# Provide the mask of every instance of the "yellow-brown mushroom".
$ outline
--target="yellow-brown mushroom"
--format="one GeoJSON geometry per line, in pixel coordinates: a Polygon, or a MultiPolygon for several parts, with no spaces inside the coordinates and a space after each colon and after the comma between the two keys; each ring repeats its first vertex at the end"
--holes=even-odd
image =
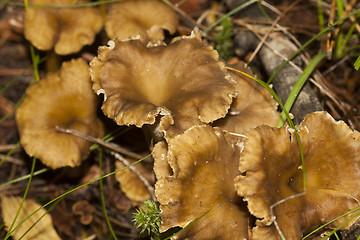
{"type": "MultiPolygon", "coordinates": [[[[356,131],[351,131],[343,121],[336,122],[327,112],[317,112],[308,115],[298,128],[304,155],[307,187],[305,193],[303,186],[303,175],[299,149],[294,133],[289,132],[285,126],[279,129],[263,126],[259,127],[247,134],[247,138],[240,162],[239,170],[243,173],[236,178],[236,188],[239,194],[247,201],[250,212],[259,219],[256,226],[253,230],[253,239],[281,239],[274,223],[275,219],[285,239],[300,239],[305,234],[347,212],[360,206],[360,133],[356,131]]],[[[350,218],[353,214],[330,223],[326,228],[335,228],[350,218]]],[[[349,227],[356,219],[347,223],[343,228],[349,227]]]]}
{"type": "MultiPolygon", "coordinates": [[[[214,126],[217,126],[224,130],[235,133],[243,134],[251,129],[261,125],[266,125],[275,127],[280,117],[280,113],[277,110],[277,103],[269,92],[263,87],[255,81],[238,73],[229,71],[232,77],[233,77],[237,84],[238,95],[233,101],[228,113],[225,117],[214,122],[214,126]]],[[[250,69],[245,67],[243,61],[233,67],[247,74],[253,75],[250,69]]]]}
{"type": "Polygon", "coordinates": [[[95,137],[102,137],[104,133],[103,123],[96,117],[97,99],[91,88],[91,84],[88,65],[83,59],[78,59],[63,63],[60,71],[56,73],[51,73],[39,82],[32,85],[26,90],[25,98],[19,107],[16,112],[16,120],[20,137],[20,141],[27,154],[38,158],[46,165],[52,168],[58,168],[68,166],[72,167],[80,165],[81,161],[87,157],[89,153],[89,148],[91,144],[77,137],[56,131],[56,127],[68,128],[77,130],[85,134],[95,137]]]}
{"type": "MultiPolygon", "coordinates": [[[[218,128],[213,128],[209,126],[193,126],[182,134],[169,140],[166,154],[164,155],[163,142],[156,144],[153,153],[155,164],[159,161],[167,161],[172,171],[171,175],[163,175],[166,171],[156,172],[158,179],[155,186],[155,194],[160,204],[162,223],[159,231],[165,231],[170,228],[177,226],[184,227],[204,214],[209,212],[182,232],[173,238],[178,239],[247,239],[247,229],[248,217],[246,208],[241,198],[237,196],[233,179],[239,174],[238,167],[242,141],[234,137],[218,128]]],[[[154,171],[161,170],[158,165],[154,171]]]]}
{"type": "Polygon", "coordinates": [[[16,227],[16,231],[12,231],[11,235],[14,240],[24,239],[25,240],[35,239],[40,240],[45,240],[50,239],[55,240],[59,240],[61,239],[54,227],[51,216],[47,213],[45,209],[40,209],[42,205],[36,203],[34,199],[26,199],[23,201],[22,197],[12,196],[7,196],[2,194],[0,197],[1,199],[1,213],[4,225],[7,231],[12,230],[16,227]],[[35,215],[29,216],[32,212],[35,215]],[[12,226],[12,224],[16,217],[16,220],[12,226]],[[22,225],[18,225],[23,221],[24,221],[22,225]]]}
{"type": "Polygon", "coordinates": [[[91,61],[91,74],[93,82],[93,88],[98,94],[104,93],[105,99],[101,109],[110,118],[114,119],[118,125],[135,125],[140,128],[145,124],[152,125],[156,123],[154,135],[161,132],[165,132],[165,137],[171,137],[181,133],[186,129],[192,126],[210,122],[225,116],[236,93],[235,83],[227,73],[224,64],[219,61],[218,53],[202,41],[199,32],[194,31],[191,36],[175,38],[168,46],[164,43],[150,42],[140,39],[109,41],[109,47],[100,47],[98,56],[91,61]]]}
{"type": "MultiPolygon", "coordinates": [[[[46,5],[45,7],[38,6],[30,7],[26,10],[24,18],[24,32],[25,38],[29,40],[35,47],[41,50],[51,50],[54,46],[54,51],[60,55],[66,55],[78,52],[83,46],[91,44],[94,40],[96,35],[101,29],[103,25],[103,20],[99,9],[92,7],[76,7],[73,0],[29,0],[29,4],[34,5],[46,5]],[[50,8],[46,6],[64,6],[67,5],[74,5],[73,7],[63,8],[50,8]]],[[[89,1],[83,0],[78,0],[76,4],[86,3],[89,1]]]]}
{"type": "MultiPolygon", "coordinates": [[[[137,164],[129,168],[123,170],[116,173],[116,179],[120,184],[121,189],[125,194],[128,198],[134,201],[144,201],[150,199],[151,197],[149,190],[145,184],[134,171],[135,171],[153,185],[154,183],[154,178],[152,170],[150,172],[144,165],[144,163],[140,164],[137,164]]],[[[116,170],[120,170],[120,169],[125,167],[126,165],[119,160],[115,162],[116,170]]],[[[133,160],[127,159],[130,165],[135,162],[133,160]]]]}
{"type": "Polygon", "coordinates": [[[163,30],[168,30],[172,35],[176,30],[178,23],[178,19],[175,12],[163,2],[156,0],[125,0],[112,5],[105,21],[105,30],[110,39],[119,38],[123,40],[141,35],[146,39],[157,40],[164,40],[164,35],[163,30]]]}

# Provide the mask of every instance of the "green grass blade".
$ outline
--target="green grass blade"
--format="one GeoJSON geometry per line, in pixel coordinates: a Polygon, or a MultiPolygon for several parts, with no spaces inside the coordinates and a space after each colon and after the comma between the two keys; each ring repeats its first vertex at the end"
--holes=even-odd
{"type": "MultiPolygon", "coordinates": [[[[59,199],[41,216],[40,217],[37,221],[35,221],[33,225],[28,229],[24,233],[18,240],[24,239],[23,238],[37,223],[46,215],[62,200],[60,199],[59,199]]],[[[30,217],[28,216],[25,220],[29,219],[30,217]]]]}
{"type": "MultiPolygon", "coordinates": [[[[335,221],[339,219],[356,211],[360,210],[360,207],[356,208],[332,220],[322,225],[308,234],[301,239],[304,240],[312,235],[316,232],[330,224],[335,221]]],[[[360,213],[358,214],[354,215],[359,217],[360,213]]]]}
{"type": "Polygon", "coordinates": [[[40,57],[37,53],[36,55],[33,45],[30,44],[30,50],[31,56],[34,72],[34,77],[36,81],[36,82],[40,81],[39,73],[38,66],[39,68],[40,57]]]}
{"type": "Polygon", "coordinates": [[[314,36],[304,44],[292,55],[273,73],[269,79],[268,78],[267,84],[270,84],[275,77],[283,68],[286,65],[293,59],[304,49],[310,44],[314,41],[319,37],[325,33],[331,30],[332,28],[333,27],[338,25],[350,17],[360,13],[360,9],[358,9],[346,15],[344,18],[340,19],[337,21],[332,25],[327,27],[314,36]]]}
{"type": "Polygon", "coordinates": [[[306,173],[305,164],[302,146],[300,138],[293,122],[288,112],[282,103],[279,97],[269,85],[261,80],[257,79],[250,75],[233,68],[229,67],[225,67],[230,70],[244,75],[254,80],[260,84],[266,89],[267,89],[274,98],[279,104],[284,111],[287,120],[291,128],[295,130],[294,132],[295,134],[299,149],[302,166],[303,180],[303,187],[305,192],[306,190],[306,173]]]}
{"type": "MultiPolygon", "coordinates": [[[[309,63],[294,85],[290,93],[284,106],[287,112],[291,112],[290,111],[294,103],[302,88],[313,71],[319,63],[323,60],[326,55],[326,52],[323,52],[316,55],[309,63]]],[[[281,114],[279,121],[277,125],[278,129],[281,125],[282,127],[286,119],[284,110],[281,114]]]]}
{"type": "Polygon", "coordinates": [[[357,70],[359,70],[360,66],[360,53],[357,59],[354,64],[354,68],[357,70]]]}
{"type": "Polygon", "coordinates": [[[22,102],[25,96],[25,94],[23,94],[21,98],[19,100],[11,110],[10,112],[9,112],[0,119],[0,124],[10,117],[12,115],[22,102]]]}
{"type": "Polygon", "coordinates": [[[213,28],[217,25],[224,21],[227,18],[239,11],[256,2],[258,1],[256,0],[250,0],[248,1],[247,1],[241,5],[235,8],[227,13],[222,17],[210,25],[202,31],[202,34],[204,34],[211,30],[213,28]]]}
{"type": "MultiPolygon", "coordinates": [[[[103,189],[103,181],[101,178],[99,181],[100,191],[101,201],[105,218],[107,224],[111,233],[112,237],[116,240],[117,240],[117,238],[115,234],[111,224],[107,213],[105,199],[103,189]]],[[[102,176],[102,159],[103,152],[101,148],[99,151],[99,166],[100,176],[102,176]]]]}
{"type": "Polygon", "coordinates": [[[186,226],[177,232],[163,240],[168,240],[181,232],[185,230],[192,225],[202,218],[209,213],[212,209],[209,209],[209,210],[205,212],[205,213],[198,217],[194,220],[191,222],[186,226]]]}
{"type": "Polygon", "coordinates": [[[322,9],[322,2],[321,0],[317,0],[317,6],[318,20],[320,28],[320,30],[323,30],[324,29],[325,21],[324,13],[322,9]]]}
{"type": "Polygon", "coordinates": [[[36,162],[36,158],[34,157],[33,159],[32,166],[30,174],[30,179],[29,177],[28,183],[23,196],[21,203],[13,221],[4,239],[4,240],[8,239],[11,235],[13,231],[12,230],[20,212],[22,208],[24,202],[26,198],[28,191],[29,190],[33,175],[35,167],[36,162]]]}
{"type": "MultiPolygon", "coordinates": [[[[42,206],[28,216],[29,217],[33,216],[35,214],[40,210],[44,208],[58,200],[71,193],[88,185],[105,178],[113,175],[138,163],[146,159],[152,155],[150,154],[146,156],[131,164],[120,169],[105,175],[93,180],[74,188],[59,196],[53,199],[42,206]]],[[[8,232],[10,236],[20,225],[21,225],[26,221],[24,220],[23,220],[10,232],[11,231],[8,232]]],[[[8,239],[9,235],[8,237],[4,239],[4,240],[8,239]]]]}
{"type": "Polygon", "coordinates": [[[0,184],[0,187],[2,187],[15,183],[19,182],[23,180],[28,179],[32,176],[36,176],[48,171],[50,169],[48,168],[44,168],[35,172],[31,175],[32,174],[28,174],[13,180],[7,182],[2,184],[0,184]]]}
{"type": "Polygon", "coordinates": [[[11,156],[14,151],[20,146],[20,142],[17,142],[13,148],[0,160],[0,164],[1,166],[3,162],[6,161],[7,157],[11,156]]]}

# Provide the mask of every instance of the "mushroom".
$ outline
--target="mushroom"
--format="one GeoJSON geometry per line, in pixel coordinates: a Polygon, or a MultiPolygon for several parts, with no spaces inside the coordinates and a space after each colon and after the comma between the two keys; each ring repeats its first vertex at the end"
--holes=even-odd
{"type": "Polygon", "coordinates": [[[227,73],[223,63],[219,61],[218,53],[202,41],[199,32],[193,31],[190,36],[176,38],[167,46],[163,43],[147,41],[143,39],[134,39],[122,41],[118,39],[109,42],[109,47],[100,47],[98,56],[93,59],[90,64],[93,83],[93,88],[97,94],[104,93],[105,99],[101,109],[110,118],[114,119],[118,125],[134,125],[141,128],[144,124],[153,125],[154,135],[164,132],[167,139],[181,133],[186,129],[192,126],[210,122],[225,116],[236,93],[235,82],[227,73]]]}
{"type": "MultiPolygon", "coordinates": [[[[237,84],[238,95],[233,101],[229,111],[225,117],[214,122],[214,126],[220,127],[222,129],[234,133],[243,134],[251,129],[261,125],[266,125],[275,127],[280,117],[280,113],[277,110],[277,103],[269,92],[263,87],[252,79],[242,76],[239,73],[229,72],[237,84]]],[[[240,62],[233,67],[249,75],[253,75],[250,69],[245,67],[245,62],[240,62]]]]}
{"type": "Polygon", "coordinates": [[[38,158],[46,165],[54,169],[67,166],[73,167],[78,165],[89,155],[89,148],[91,144],[77,137],[56,131],[56,127],[69,128],[77,130],[85,134],[95,137],[102,137],[104,133],[103,123],[96,117],[97,99],[91,88],[88,65],[83,59],[78,59],[63,63],[60,71],[56,73],[50,73],[45,78],[29,87],[26,91],[24,100],[16,111],[16,120],[20,137],[20,142],[27,154],[38,158]]]}
{"type": "Polygon", "coordinates": [[[114,39],[118,37],[122,40],[141,35],[146,39],[157,40],[163,40],[164,36],[163,29],[169,31],[172,35],[175,31],[178,24],[178,19],[175,12],[170,7],[158,0],[125,0],[112,5],[105,21],[105,30],[110,39],[114,39]]]}
{"type": "MultiPolygon", "coordinates": [[[[316,112],[306,116],[298,131],[302,146],[304,156],[307,187],[305,192],[303,185],[303,175],[299,149],[295,134],[288,131],[286,127],[278,129],[265,126],[258,127],[247,134],[247,138],[240,162],[239,168],[241,173],[235,180],[238,193],[247,201],[250,212],[259,219],[256,223],[257,227],[253,228],[253,239],[281,239],[276,228],[276,222],[285,239],[300,239],[303,235],[353,209],[359,207],[360,193],[360,134],[356,131],[351,131],[343,121],[336,122],[327,112],[316,112]]],[[[352,214],[328,224],[326,228],[336,228],[351,218],[352,214]]],[[[356,219],[346,224],[343,228],[349,227],[356,219]]]]}
{"type": "Polygon", "coordinates": [[[22,197],[10,196],[1,195],[1,208],[3,223],[7,231],[9,231],[11,226],[13,231],[16,226],[16,230],[12,232],[11,236],[16,240],[20,239],[27,240],[33,239],[42,240],[50,239],[55,240],[59,240],[61,239],[54,228],[51,216],[47,213],[45,209],[40,209],[41,205],[37,203],[32,199],[27,199],[23,202],[22,197]],[[24,219],[24,223],[22,225],[18,225],[23,221],[24,219]],[[30,213],[34,213],[35,214],[29,217],[30,213]],[[16,217],[16,220],[12,226],[12,223],[16,217]],[[35,213],[33,212],[38,211],[35,213]]]}
{"type": "MultiPolygon", "coordinates": [[[[134,173],[132,169],[128,168],[123,170],[116,173],[116,180],[121,184],[121,189],[125,194],[128,198],[134,201],[144,201],[150,199],[151,196],[148,189],[145,185],[143,181],[134,173]]],[[[141,164],[137,164],[131,167],[136,171],[153,185],[154,181],[153,172],[151,172],[142,165],[141,164]]],[[[118,170],[125,167],[125,164],[118,160],[115,162],[116,170],[118,170]]],[[[130,164],[135,162],[135,161],[127,159],[130,164]]]]}
{"type": "MultiPolygon", "coordinates": [[[[160,227],[161,232],[176,226],[189,227],[173,238],[190,239],[247,239],[247,232],[248,214],[241,197],[237,196],[233,180],[239,174],[238,167],[242,142],[239,138],[232,136],[218,128],[213,128],[209,126],[193,126],[180,135],[169,140],[166,154],[164,155],[163,142],[156,143],[153,152],[155,164],[159,161],[167,161],[172,170],[171,175],[162,175],[165,171],[155,172],[158,179],[155,186],[155,194],[160,204],[162,223],[160,227]],[[190,226],[187,225],[207,212],[207,214],[190,226]]],[[[159,170],[158,166],[155,171],[159,170]]]]}
{"type": "MultiPolygon", "coordinates": [[[[24,18],[24,32],[25,38],[31,42],[35,47],[41,50],[49,50],[54,47],[55,52],[60,55],[66,55],[78,52],[84,45],[91,44],[94,40],[95,36],[102,28],[103,22],[100,10],[93,7],[82,7],[56,8],[56,6],[74,5],[74,0],[29,0],[29,4],[36,5],[40,5],[55,6],[52,8],[35,6],[27,8],[24,18]]],[[[78,0],[77,4],[86,3],[89,1],[83,0],[78,0]]]]}
{"type": "Polygon", "coordinates": [[[81,201],[78,201],[72,205],[72,212],[75,214],[80,216],[80,222],[84,225],[90,225],[93,220],[93,214],[95,211],[95,207],[89,203],[90,202],[83,200],[79,200],[81,201]]]}

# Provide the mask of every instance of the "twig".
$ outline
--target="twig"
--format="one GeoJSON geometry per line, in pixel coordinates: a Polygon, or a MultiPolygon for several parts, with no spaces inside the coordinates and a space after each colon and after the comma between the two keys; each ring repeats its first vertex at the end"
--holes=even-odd
{"type": "Polygon", "coordinates": [[[192,28],[197,27],[200,29],[205,29],[205,25],[204,27],[203,25],[198,23],[184,12],[178,6],[174,5],[167,0],[163,0],[164,3],[166,4],[176,12],[185,20],[186,20],[185,23],[187,25],[192,29],[192,28]],[[187,22],[189,23],[186,23],[187,22]]]}
{"type": "Polygon", "coordinates": [[[24,164],[24,162],[19,159],[9,156],[3,155],[5,154],[0,154],[0,160],[4,160],[3,159],[7,162],[8,162],[18,165],[23,166],[24,164]]]}
{"type": "Polygon", "coordinates": [[[6,152],[11,150],[17,147],[19,145],[17,144],[10,144],[6,145],[0,145],[0,152],[6,152]]]}
{"type": "Polygon", "coordinates": [[[130,164],[129,169],[137,175],[138,177],[144,184],[148,190],[153,200],[156,201],[156,198],[154,194],[154,189],[150,183],[137,170],[134,166],[131,166],[131,163],[118,153],[120,153],[126,155],[133,158],[140,159],[144,156],[140,155],[132,152],[116,144],[106,142],[100,139],[89,136],[78,131],[73,129],[65,129],[58,126],[56,126],[56,131],[65,133],[73,135],[81,138],[87,141],[98,144],[107,148],[111,150],[110,153],[112,155],[117,159],[121,161],[124,165],[128,166],[130,164]]]}
{"type": "Polygon", "coordinates": [[[275,20],[272,24],[269,30],[261,40],[260,42],[252,54],[247,63],[247,65],[252,61],[260,49],[263,45],[266,40],[273,30],[283,16],[297,4],[301,1],[298,0],[294,2],[281,13],[275,20]]]}
{"type": "Polygon", "coordinates": [[[55,130],[59,132],[70,134],[83,139],[92,143],[94,143],[98,144],[115,152],[117,152],[128,156],[136,159],[140,159],[144,157],[143,156],[139,154],[134,153],[130,151],[125,148],[113,143],[106,142],[98,138],[95,138],[73,129],[65,129],[61,127],[57,126],[56,125],[55,130]]]}
{"type": "Polygon", "coordinates": [[[273,209],[277,206],[289,200],[299,197],[303,196],[307,193],[306,192],[305,190],[304,192],[293,195],[290,196],[280,200],[279,201],[275,203],[270,206],[270,213],[274,224],[276,229],[281,237],[284,237],[282,232],[277,222],[276,217],[274,214],[273,209]]]}

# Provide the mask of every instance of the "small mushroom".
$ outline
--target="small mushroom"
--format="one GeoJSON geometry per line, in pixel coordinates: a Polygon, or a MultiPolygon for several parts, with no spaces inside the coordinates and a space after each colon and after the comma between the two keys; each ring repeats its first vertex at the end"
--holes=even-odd
{"type": "Polygon", "coordinates": [[[192,126],[211,122],[226,115],[232,101],[232,97],[236,96],[236,90],[234,80],[227,74],[224,64],[219,61],[218,53],[202,41],[199,32],[194,31],[191,36],[176,38],[168,45],[149,42],[142,39],[121,40],[109,41],[109,47],[100,47],[98,56],[91,61],[91,74],[93,82],[93,89],[99,94],[104,92],[105,98],[102,108],[103,112],[110,118],[114,119],[118,125],[135,125],[141,128],[144,124],[153,125],[155,130],[154,135],[164,131],[166,137],[170,138],[181,133],[186,129],[192,126]]]}
{"type": "MultiPolygon", "coordinates": [[[[276,228],[274,221],[278,224],[280,230],[286,239],[298,239],[320,226],[359,206],[360,200],[360,133],[356,131],[351,131],[343,121],[336,122],[327,112],[316,112],[306,116],[298,131],[301,141],[304,156],[307,185],[305,193],[303,186],[303,175],[299,149],[295,134],[288,131],[286,127],[278,129],[265,126],[258,127],[247,134],[247,138],[240,162],[239,168],[241,173],[235,180],[238,193],[247,201],[250,212],[259,219],[256,223],[257,227],[253,228],[253,239],[281,239],[276,228]]],[[[351,214],[327,225],[326,228],[336,228],[354,215],[351,214]]],[[[342,228],[348,228],[356,219],[355,218],[342,228]]]]}
{"type": "MultiPolygon", "coordinates": [[[[277,103],[269,92],[254,80],[244,76],[240,75],[240,73],[230,72],[231,75],[237,84],[238,95],[233,101],[229,111],[225,117],[214,122],[214,126],[220,127],[222,129],[234,133],[243,134],[251,129],[261,125],[266,125],[275,127],[280,117],[280,113],[277,110],[277,103]]],[[[250,69],[245,67],[243,61],[233,67],[249,75],[253,75],[250,69]]]]}
{"type": "MultiPolygon", "coordinates": [[[[116,180],[121,184],[121,189],[125,194],[128,198],[134,201],[144,201],[150,199],[151,196],[148,189],[143,182],[133,171],[136,171],[147,180],[153,184],[154,182],[153,172],[148,171],[142,164],[137,164],[133,166],[132,165],[132,169],[128,168],[123,170],[116,173],[116,180]]],[[[124,165],[119,159],[116,163],[116,170],[118,170],[125,167],[125,163],[124,165]]],[[[135,161],[128,159],[129,163],[134,163],[135,161]]]]}
{"type": "MultiPolygon", "coordinates": [[[[24,32],[25,38],[29,40],[35,47],[41,50],[49,50],[54,47],[55,52],[60,55],[66,55],[78,52],[84,45],[91,44],[94,40],[95,36],[102,28],[103,22],[100,10],[93,7],[83,7],[55,8],[57,6],[74,5],[74,0],[29,0],[29,4],[36,5],[41,5],[54,6],[54,8],[41,7],[38,6],[30,7],[26,10],[24,18],[24,32]]],[[[78,0],[77,4],[86,3],[89,1],[83,0],[78,0]]]]}
{"type": "Polygon", "coordinates": [[[164,35],[163,30],[168,30],[172,35],[176,30],[178,23],[178,19],[175,12],[170,7],[158,0],[125,0],[112,5],[105,22],[105,30],[110,39],[114,39],[118,37],[122,40],[141,35],[146,39],[157,40],[164,40],[164,35]]]}
{"type": "MultiPolygon", "coordinates": [[[[164,154],[163,141],[156,144],[153,151],[156,165],[157,161],[167,161],[172,170],[172,175],[160,175],[165,172],[155,173],[158,178],[155,187],[155,194],[160,204],[162,224],[159,231],[165,231],[170,228],[177,226],[184,227],[207,212],[203,217],[174,237],[176,239],[247,239],[247,232],[248,214],[241,197],[237,196],[233,180],[239,174],[238,167],[242,142],[234,137],[218,128],[213,128],[209,126],[193,126],[182,134],[168,140],[167,154],[164,154]]],[[[155,171],[159,170],[158,166],[155,171]]]]}
{"type": "Polygon", "coordinates": [[[77,137],[56,131],[56,127],[68,128],[77,130],[85,134],[95,137],[102,137],[104,133],[103,123],[96,117],[97,99],[91,88],[88,65],[83,59],[78,59],[63,63],[60,71],[56,73],[51,73],[39,82],[32,85],[26,90],[25,97],[22,103],[16,111],[16,120],[20,137],[20,141],[27,154],[38,158],[46,165],[52,168],[58,168],[68,166],[72,167],[80,165],[81,161],[87,157],[89,153],[89,148],[91,144],[77,137]]]}
{"type": "Polygon", "coordinates": [[[95,208],[87,201],[83,200],[79,201],[77,201],[72,207],[73,214],[80,215],[80,222],[84,225],[88,225],[92,222],[93,218],[93,213],[95,212],[95,208]]]}

